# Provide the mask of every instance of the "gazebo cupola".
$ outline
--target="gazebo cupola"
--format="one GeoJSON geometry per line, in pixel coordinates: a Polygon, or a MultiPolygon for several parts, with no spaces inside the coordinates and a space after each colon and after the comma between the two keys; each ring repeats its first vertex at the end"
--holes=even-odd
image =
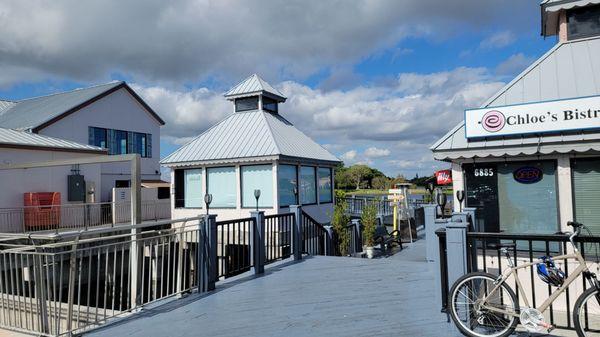
{"type": "Polygon", "coordinates": [[[259,76],[257,74],[253,74],[232,88],[224,95],[226,98],[234,103],[234,108],[235,112],[240,112],[256,110],[261,110],[273,113],[278,113],[278,104],[286,101],[286,97],[279,91],[273,87],[259,76]]]}

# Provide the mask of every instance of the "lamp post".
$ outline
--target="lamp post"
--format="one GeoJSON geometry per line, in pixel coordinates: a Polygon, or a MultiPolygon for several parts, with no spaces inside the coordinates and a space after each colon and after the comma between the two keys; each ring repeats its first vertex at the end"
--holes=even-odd
{"type": "Polygon", "coordinates": [[[255,189],[254,192],[254,196],[256,200],[256,211],[260,210],[259,209],[259,199],[261,194],[261,190],[259,189],[255,189]]]}
{"type": "Polygon", "coordinates": [[[430,182],[429,182],[426,187],[427,192],[428,191],[430,198],[430,202],[433,202],[433,200],[434,184],[430,182]]]}
{"type": "Polygon", "coordinates": [[[295,203],[298,204],[299,204],[298,191],[297,187],[295,186],[294,185],[293,191],[295,199],[295,203]]]}
{"type": "Polygon", "coordinates": [[[206,212],[207,216],[209,214],[209,210],[210,204],[212,201],[212,194],[207,193],[204,197],[204,201],[206,206],[206,212]]]}
{"type": "Polygon", "coordinates": [[[444,209],[447,202],[447,197],[445,193],[443,192],[442,188],[438,188],[437,190],[436,201],[441,211],[441,217],[444,218],[444,209]]]}

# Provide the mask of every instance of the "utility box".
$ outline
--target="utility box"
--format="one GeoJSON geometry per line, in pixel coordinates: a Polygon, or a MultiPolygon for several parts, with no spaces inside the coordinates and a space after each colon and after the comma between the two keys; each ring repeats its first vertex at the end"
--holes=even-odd
{"type": "Polygon", "coordinates": [[[86,202],[86,190],[84,176],[78,174],[68,175],[68,201],[73,202],[86,202]]]}

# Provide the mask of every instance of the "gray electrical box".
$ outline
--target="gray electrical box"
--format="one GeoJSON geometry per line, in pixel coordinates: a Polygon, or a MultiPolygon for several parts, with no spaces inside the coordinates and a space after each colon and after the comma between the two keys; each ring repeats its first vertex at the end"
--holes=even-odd
{"type": "Polygon", "coordinates": [[[72,201],[85,202],[86,198],[86,187],[84,177],[83,175],[75,174],[68,176],[68,201],[72,201]]]}

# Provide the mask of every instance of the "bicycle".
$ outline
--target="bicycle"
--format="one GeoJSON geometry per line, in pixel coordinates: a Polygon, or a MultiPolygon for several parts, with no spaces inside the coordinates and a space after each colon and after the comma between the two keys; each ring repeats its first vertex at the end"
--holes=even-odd
{"type": "Polygon", "coordinates": [[[530,332],[550,331],[555,327],[544,321],[543,313],[581,274],[589,282],[590,286],[577,300],[573,312],[573,320],[578,336],[585,336],[600,335],[600,289],[600,285],[595,274],[589,270],[585,260],[573,240],[582,232],[583,224],[576,222],[568,222],[569,226],[573,227],[573,232],[567,234],[574,252],[551,258],[543,257],[533,262],[526,263],[516,266],[508,251],[509,247],[516,250],[516,245],[512,243],[500,243],[495,245],[506,257],[508,261],[508,266],[499,276],[483,272],[475,272],[464,275],[455,282],[449,293],[449,313],[458,329],[466,336],[479,337],[487,336],[500,337],[510,336],[520,322],[530,332]],[[546,263],[549,259],[554,269],[553,261],[574,259],[580,264],[569,276],[558,281],[556,290],[540,305],[536,308],[530,307],[528,300],[518,275],[518,270],[546,263]],[[524,307],[520,306],[514,291],[507,283],[507,278],[514,277],[524,307]],[[589,329],[592,322],[597,329],[589,329]]]}

